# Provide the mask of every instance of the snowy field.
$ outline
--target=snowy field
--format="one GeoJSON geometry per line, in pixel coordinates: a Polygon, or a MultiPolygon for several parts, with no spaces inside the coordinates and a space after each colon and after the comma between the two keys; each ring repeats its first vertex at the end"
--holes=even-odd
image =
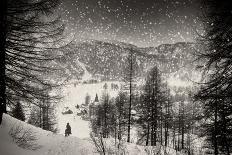
{"type": "Polygon", "coordinates": [[[75,86],[75,84],[70,84],[63,88],[62,95],[64,97],[60,104],[58,105],[57,116],[59,134],[64,134],[65,128],[66,128],[66,124],[69,123],[72,129],[72,136],[74,136],[80,138],[88,138],[90,133],[89,125],[89,121],[82,120],[81,117],[76,115],[77,111],[76,105],[78,104],[80,106],[85,103],[85,98],[87,94],[89,95],[91,99],[90,104],[94,101],[96,94],[97,94],[100,101],[102,94],[105,91],[109,93],[110,97],[116,97],[116,94],[117,96],[119,90],[112,90],[111,87],[111,83],[117,84],[120,85],[120,83],[116,81],[113,82],[105,82],[90,84],[79,84],[75,86]],[[73,114],[62,114],[62,109],[63,111],[64,107],[69,107],[73,112],[73,114]],[[107,83],[107,88],[106,90],[102,87],[107,83]]]}

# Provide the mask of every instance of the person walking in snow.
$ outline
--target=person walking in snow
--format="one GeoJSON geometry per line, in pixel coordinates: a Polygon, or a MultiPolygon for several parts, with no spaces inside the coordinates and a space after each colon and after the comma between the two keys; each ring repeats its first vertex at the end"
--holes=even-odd
{"type": "Polygon", "coordinates": [[[71,133],[71,125],[70,127],[69,123],[67,123],[65,131],[65,137],[69,136],[71,133]]]}

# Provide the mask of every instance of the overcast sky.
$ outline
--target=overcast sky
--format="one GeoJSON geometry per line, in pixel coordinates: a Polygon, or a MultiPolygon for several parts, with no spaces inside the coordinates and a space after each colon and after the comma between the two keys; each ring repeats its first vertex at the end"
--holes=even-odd
{"type": "Polygon", "coordinates": [[[200,7],[199,0],[63,0],[60,10],[61,15],[67,26],[68,33],[75,33],[75,39],[80,40],[84,39],[115,40],[134,44],[141,47],[156,46],[165,43],[173,43],[181,41],[194,41],[194,33],[195,29],[199,28],[200,24],[198,16],[200,15],[200,7]]]}

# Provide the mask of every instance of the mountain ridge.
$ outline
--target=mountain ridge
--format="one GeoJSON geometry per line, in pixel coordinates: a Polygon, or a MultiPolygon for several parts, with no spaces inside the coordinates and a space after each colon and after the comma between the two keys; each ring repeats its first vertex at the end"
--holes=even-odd
{"type": "Polygon", "coordinates": [[[60,58],[56,60],[57,65],[61,66],[63,71],[64,76],[68,76],[72,79],[80,80],[87,70],[91,74],[93,79],[108,80],[121,80],[123,77],[123,72],[126,68],[126,60],[131,49],[136,56],[136,69],[138,73],[138,77],[144,78],[148,70],[154,66],[158,66],[161,72],[167,76],[172,73],[177,71],[184,66],[184,68],[190,72],[193,69],[192,62],[194,59],[195,45],[191,42],[178,42],[174,44],[163,44],[156,47],[138,47],[134,45],[121,42],[106,41],[92,40],[88,40],[80,42],[73,42],[66,48],[61,51],[62,54],[60,58]],[[85,70],[78,63],[78,61],[85,65],[85,70]]]}

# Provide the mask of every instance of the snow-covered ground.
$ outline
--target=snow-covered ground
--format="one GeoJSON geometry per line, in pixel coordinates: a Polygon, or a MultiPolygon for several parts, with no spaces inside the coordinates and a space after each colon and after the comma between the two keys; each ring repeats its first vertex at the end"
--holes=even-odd
{"type": "Polygon", "coordinates": [[[64,137],[63,135],[55,134],[51,132],[47,131],[41,129],[30,125],[13,118],[8,115],[4,115],[2,124],[0,127],[0,154],[3,155],[68,155],[79,154],[81,155],[94,154],[95,150],[89,139],[82,139],[75,137],[64,137]],[[37,139],[36,144],[41,147],[35,151],[21,148],[17,146],[13,139],[9,134],[10,129],[13,127],[17,127],[18,126],[23,127],[23,130],[30,130],[35,135],[37,139]]]}
{"type": "MultiPolygon", "coordinates": [[[[55,134],[30,125],[24,122],[22,122],[4,113],[2,125],[0,127],[0,154],[3,155],[90,155],[99,154],[95,149],[95,147],[90,139],[84,138],[86,139],[82,139],[75,137],[71,136],[69,137],[65,137],[60,134],[55,134]],[[22,127],[24,131],[30,130],[37,140],[35,141],[38,146],[41,146],[36,150],[31,150],[19,147],[15,142],[11,136],[9,135],[9,131],[13,128],[18,126],[22,127]]],[[[129,143],[124,143],[123,147],[124,149],[124,153],[128,155],[145,155],[149,152],[153,154],[161,149],[161,155],[163,155],[165,148],[159,149],[161,147],[150,147],[140,146],[132,143],[128,144],[129,143]]],[[[166,148],[168,155],[183,155],[175,152],[172,148],[166,148]]],[[[105,145],[106,143],[106,147],[114,147],[113,139],[107,139],[105,145]]],[[[113,150],[115,149],[110,149],[113,150]]]]}

